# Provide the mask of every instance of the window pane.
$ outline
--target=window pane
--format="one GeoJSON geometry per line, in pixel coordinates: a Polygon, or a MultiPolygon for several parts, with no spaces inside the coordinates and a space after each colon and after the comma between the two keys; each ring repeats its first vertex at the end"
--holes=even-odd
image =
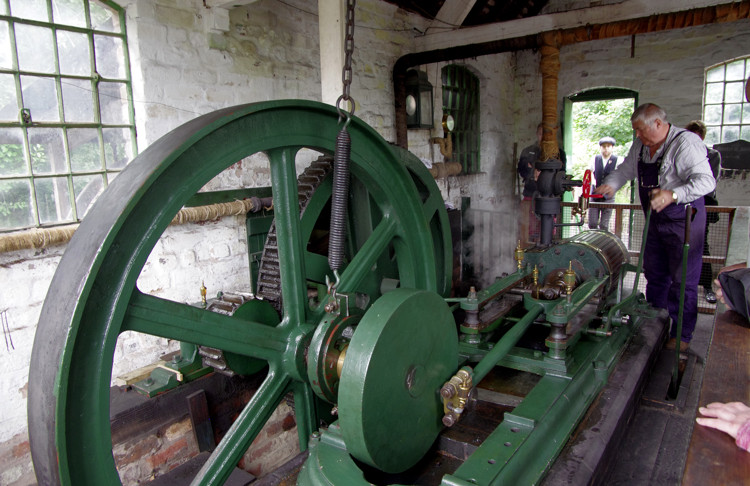
{"type": "Polygon", "coordinates": [[[95,35],[94,39],[96,58],[96,72],[105,78],[114,79],[125,79],[125,72],[123,60],[124,56],[123,45],[121,39],[108,36],[95,35]]]}
{"type": "Polygon", "coordinates": [[[77,218],[83,218],[91,205],[98,195],[104,188],[103,175],[91,175],[87,176],[74,176],[73,179],[74,192],[76,197],[77,218]]]}
{"type": "Polygon", "coordinates": [[[92,94],[91,81],[87,80],[71,79],[62,78],[61,83],[65,121],[70,122],[94,122],[94,106],[92,94]]]}
{"type": "Polygon", "coordinates": [[[107,169],[122,169],[134,157],[132,149],[132,142],[129,129],[123,128],[106,128],[102,130],[103,135],[105,156],[107,169]]]}
{"type": "Polygon", "coordinates": [[[722,137],[722,143],[725,143],[737,140],[739,137],[739,126],[723,126],[722,137]]]}
{"type": "Polygon", "coordinates": [[[721,66],[718,66],[707,71],[706,78],[707,82],[711,82],[722,81],[724,80],[725,65],[722,64],[721,66]]]}
{"type": "Polygon", "coordinates": [[[82,0],[53,0],[53,16],[55,23],[67,25],[71,25],[81,27],[86,27],[85,8],[82,0]]]}
{"type": "Polygon", "coordinates": [[[23,134],[21,128],[0,128],[0,176],[9,176],[28,175],[27,165],[24,157],[23,134]]]}
{"type": "Polygon", "coordinates": [[[60,121],[59,115],[57,89],[54,78],[50,78],[31,76],[21,76],[21,84],[23,100],[23,106],[31,111],[32,122],[55,122],[60,121]]]}
{"type": "Polygon", "coordinates": [[[726,73],[726,81],[744,80],[744,63],[745,65],[744,59],[736,61],[727,64],[726,73]]]}
{"type": "Polygon", "coordinates": [[[743,108],[742,123],[748,125],[750,125],[750,103],[743,103],[743,108]]]}
{"type": "Polygon", "coordinates": [[[704,122],[708,124],[720,124],[722,119],[722,105],[707,105],[705,108],[704,122]]]}
{"type": "Polygon", "coordinates": [[[750,141],[750,125],[744,125],[742,128],[741,132],[741,136],[740,138],[747,141],[750,141]]]}
{"type": "Polygon", "coordinates": [[[26,19],[49,22],[49,18],[47,8],[47,0],[10,0],[11,14],[14,16],[26,19]]]}
{"type": "Polygon", "coordinates": [[[35,179],[35,187],[40,223],[53,223],[73,220],[70,199],[69,187],[67,177],[58,177],[54,178],[35,179]]]}
{"type": "Polygon", "coordinates": [[[119,172],[109,172],[107,173],[108,183],[111,184],[114,179],[121,173],[119,172]]]}
{"type": "Polygon", "coordinates": [[[31,188],[29,180],[22,179],[20,180],[6,180],[0,181],[0,229],[10,229],[35,225],[31,202],[31,188]]]}
{"type": "Polygon", "coordinates": [[[90,48],[87,35],[85,34],[66,31],[57,31],[57,35],[60,69],[61,74],[89,76],[93,73],[91,71],[90,48]]]}
{"type": "Polygon", "coordinates": [[[744,82],[734,82],[726,84],[725,93],[724,99],[725,103],[741,103],[743,99],[744,95],[744,82]]]}
{"type": "Polygon", "coordinates": [[[55,67],[54,51],[52,30],[47,28],[21,24],[16,24],[15,28],[17,48],[19,63],[19,70],[44,73],[55,73],[55,67]]]}
{"type": "Polygon", "coordinates": [[[8,15],[8,12],[6,2],[2,1],[1,3],[0,1],[0,14],[4,15],[8,15]]]}
{"type": "Polygon", "coordinates": [[[12,58],[13,59],[7,22],[0,22],[0,68],[12,69],[13,64],[12,58]]]}
{"type": "Polygon", "coordinates": [[[720,103],[723,101],[724,83],[711,83],[706,86],[706,96],[705,103],[720,103]]]}
{"type": "Polygon", "coordinates": [[[16,91],[15,78],[14,74],[0,74],[0,120],[18,122],[19,120],[19,109],[16,91]]]}
{"type": "Polygon", "coordinates": [[[101,123],[106,124],[129,124],[128,96],[125,83],[112,83],[100,82],[98,86],[99,90],[99,100],[101,116],[101,123]]]}
{"type": "Polygon", "coordinates": [[[712,146],[720,142],[720,138],[721,128],[719,127],[708,127],[706,135],[705,140],[706,145],[712,146]]]}
{"type": "Polygon", "coordinates": [[[68,172],[68,167],[66,163],[63,141],[63,133],[62,129],[56,128],[29,128],[28,131],[30,155],[32,163],[32,174],[64,174],[68,172]]]}
{"type": "Polygon", "coordinates": [[[92,28],[96,30],[101,30],[111,32],[121,32],[119,17],[119,15],[108,8],[96,2],[90,2],[90,9],[92,28]]]}
{"type": "Polygon", "coordinates": [[[73,172],[89,172],[102,170],[101,152],[98,133],[98,129],[71,129],[67,131],[71,162],[71,168],[73,172]]]}
{"type": "Polygon", "coordinates": [[[729,104],[725,106],[724,113],[724,117],[723,124],[740,124],[741,104],[729,104]]]}

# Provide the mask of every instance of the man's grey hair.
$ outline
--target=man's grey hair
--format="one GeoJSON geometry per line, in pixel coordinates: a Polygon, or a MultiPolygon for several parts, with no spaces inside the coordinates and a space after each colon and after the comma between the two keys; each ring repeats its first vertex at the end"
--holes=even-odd
{"type": "Polygon", "coordinates": [[[646,103],[637,107],[631,117],[631,124],[637,120],[640,120],[649,127],[658,119],[664,123],[668,122],[666,113],[662,108],[655,104],[651,103],[646,103]]]}

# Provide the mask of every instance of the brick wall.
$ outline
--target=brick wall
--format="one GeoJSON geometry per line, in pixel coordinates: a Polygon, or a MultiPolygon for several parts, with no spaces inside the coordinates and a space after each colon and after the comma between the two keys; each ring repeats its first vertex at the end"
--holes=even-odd
{"type": "MultiPolygon", "coordinates": [[[[314,2],[262,0],[228,12],[228,23],[213,22],[213,13],[199,0],[121,0],[127,12],[139,150],[193,117],[230,105],[281,98],[320,99],[318,24],[314,2]]],[[[586,89],[605,86],[625,87],[641,92],[641,101],[654,101],[664,106],[677,124],[699,117],[704,67],[747,53],[742,51],[750,35],[747,21],[636,37],[635,55],[631,58],[630,37],[565,46],[561,52],[560,97],[586,89]]],[[[514,194],[515,168],[514,153],[534,141],[535,127],[541,117],[541,83],[538,51],[524,51],[457,61],[472,70],[480,79],[482,173],[470,176],[452,177],[438,182],[445,199],[458,206],[461,196],[471,196],[475,207],[496,212],[508,221],[498,226],[514,228],[518,200],[514,194]]],[[[3,348],[0,340],[0,387],[4,400],[0,415],[0,484],[22,484],[30,469],[26,436],[26,395],[29,357],[40,307],[64,246],[0,254],[0,279],[5,285],[0,295],[0,311],[5,310],[14,347],[3,348]]],[[[138,283],[143,291],[179,301],[197,301],[199,284],[204,281],[209,291],[246,289],[248,272],[243,226],[238,218],[229,217],[214,223],[170,228],[156,246],[138,283]]],[[[395,141],[392,72],[394,61],[411,50],[412,26],[425,22],[379,0],[360,0],[357,7],[352,93],[358,104],[356,113],[390,141],[395,141]]],[[[158,339],[127,335],[117,343],[115,373],[139,366],[177,345],[158,339]]],[[[263,160],[248,160],[234,165],[209,184],[210,189],[269,184],[263,160]]],[[[421,158],[439,162],[441,157],[428,138],[443,135],[439,128],[409,133],[410,149],[421,158]]],[[[421,66],[434,86],[439,87],[440,64],[421,66]]],[[[515,233],[505,231],[495,235],[509,250],[515,245],[515,233]]],[[[441,114],[439,89],[435,90],[436,128],[441,114]]],[[[514,267],[511,259],[498,267],[514,267]]]]}

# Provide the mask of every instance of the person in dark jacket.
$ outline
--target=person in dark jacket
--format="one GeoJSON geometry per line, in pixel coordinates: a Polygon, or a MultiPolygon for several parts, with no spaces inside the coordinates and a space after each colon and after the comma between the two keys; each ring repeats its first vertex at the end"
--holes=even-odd
{"type": "MultiPolygon", "coordinates": [[[[533,198],[537,188],[536,180],[539,173],[535,165],[542,155],[541,145],[543,134],[543,123],[539,123],[536,132],[537,142],[524,148],[521,152],[517,166],[517,172],[521,179],[523,185],[522,194],[522,200],[520,205],[521,215],[519,219],[520,224],[519,231],[519,238],[524,242],[524,246],[532,245],[539,240],[540,230],[540,222],[538,218],[534,213],[533,198]]],[[[563,172],[566,167],[566,156],[563,150],[559,148],[559,153],[560,159],[563,165],[563,172]]]]}
{"type": "MultiPolygon", "coordinates": [[[[614,138],[606,136],[600,139],[599,142],[601,154],[595,156],[592,167],[592,191],[616,168],[618,157],[613,154],[613,149],[616,143],[614,138]]],[[[588,217],[589,218],[588,225],[590,229],[597,229],[608,230],[609,224],[612,212],[612,208],[600,208],[591,206],[589,210],[588,217]]],[[[606,196],[601,200],[604,202],[611,200],[611,197],[606,196]]]]}
{"type": "MultiPolygon", "coordinates": [[[[703,262],[699,283],[704,289],[705,300],[711,304],[717,303],[717,297],[712,288],[712,268],[710,263],[703,262]]],[[[721,154],[715,149],[706,146],[708,159],[714,179],[718,181],[721,169],[721,154]]],[[[704,256],[710,256],[709,239],[708,237],[710,224],[718,222],[720,214],[712,212],[707,214],[707,223],[705,229],[705,240],[703,252],[704,256]]],[[[705,123],[700,120],[693,120],[684,127],[697,135],[704,140],[707,131],[705,123]]],[[[705,206],[718,206],[718,200],[715,188],[712,192],[704,196],[704,202],[705,206]]]]}
{"type": "Polygon", "coordinates": [[[535,164],[541,155],[541,143],[543,131],[543,126],[541,122],[537,127],[537,142],[524,148],[521,153],[517,166],[517,172],[520,177],[523,186],[522,191],[522,199],[520,205],[520,216],[519,239],[522,240],[525,247],[530,245],[539,238],[540,226],[539,221],[533,212],[533,196],[536,191],[536,179],[538,174],[535,168],[535,164]]]}

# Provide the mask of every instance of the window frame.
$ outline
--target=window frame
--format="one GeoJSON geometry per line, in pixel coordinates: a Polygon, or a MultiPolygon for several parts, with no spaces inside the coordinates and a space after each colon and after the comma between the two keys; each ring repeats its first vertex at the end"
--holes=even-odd
{"type": "Polygon", "coordinates": [[[735,58],[707,67],[704,72],[704,86],[702,104],[702,118],[707,128],[705,143],[710,146],[715,144],[726,143],[741,139],[750,141],[750,102],[745,95],[745,91],[750,80],[750,55],[735,58]],[[726,79],[727,66],[742,62],[745,66],[742,76],[738,79],[726,79]],[[742,85],[739,102],[731,99],[727,102],[727,87],[730,83],[734,85],[742,85]],[[727,121],[727,106],[739,105],[739,122],[735,123],[727,121]],[[723,85],[721,101],[708,99],[712,91],[712,86],[723,85]],[[736,139],[726,131],[727,127],[737,127],[737,134],[736,139]],[[710,79],[721,67],[722,69],[721,79],[710,79]],[[719,111],[718,121],[714,118],[719,111]]]}
{"type": "MultiPolygon", "coordinates": [[[[0,182],[21,182],[27,186],[29,193],[27,221],[14,224],[11,220],[0,222],[0,233],[38,227],[49,227],[73,223],[80,220],[100,191],[94,193],[95,185],[89,185],[92,180],[100,181],[102,191],[137,153],[137,147],[130,60],[126,25],[125,10],[111,0],[81,0],[86,26],[63,24],[64,19],[56,20],[55,0],[43,0],[47,10],[47,21],[29,19],[12,15],[12,0],[0,0],[0,22],[7,25],[11,68],[0,67],[0,75],[12,74],[15,85],[15,99],[18,109],[17,121],[0,120],[0,130],[12,133],[11,129],[19,129],[26,173],[0,174],[0,182]],[[19,60],[19,43],[16,36],[20,25],[48,29],[51,34],[53,69],[36,71],[21,68],[24,64],[23,58],[19,60]],[[54,94],[57,98],[56,115],[45,121],[34,121],[33,98],[24,93],[24,83],[33,78],[54,82],[54,94]],[[88,74],[72,73],[61,68],[61,59],[64,55],[60,33],[84,34],[88,43],[88,65],[82,62],[82,71],[88,70],[88,74]],[[56,137],[60,135],[61,146],[51,149],[46,147],[49,170],[40,171],[35,169],[33,151],[42,144],[33,143],[33,132],[43,133],[44,128],[56,137]],[[87,121],[70,121],[76,118],[69,109],[77,106],[70,101],[76,89],[90,90],[93,113],[86,112],[87,121]],[[117,72],[106,72],[108,68],[102,61],[110,59],[109,55],[98,59],[97,43],[111,39],[117,51],[121,52],[123,57],[117,61],[117,72]],[[107,9],[117,24],[112,22],[113,30],[106,30],[92,25],[92,15],[97,7],[107,9]],[[108,87],[125,104],[114,119],[106,113],[101,99],[109,97],[108,87]],[[38,185],[51,181],[54,200],[45,215],[41,212],[38,185]],[[81,148],[90,151],[86,161],[95,163],[90,167],[75,167],[75,150],[81,148]],[[108,141],[110,134],[117,137],[117,131],[121,131],[119,143],[108,141]],[[77,146],[71,141],[83,134],[85,142],[77,146]],[[80,197],[87,187],[90,194],[80,197]],[[96,130],[95,136],[83,130],[96,130]],[[96,151],[100,165],[96,165],[96,151]]],[[[21,199],[9,203],[26,203],[21,199]]],[[[50,114],[56,108],[50,103],[50,114]]]]}
{"type": "Polygon", "coordinates": [[[441,73],[442,97],[443,113],[453,116],[455,125],[451,135],[453,139],[453,160],[462,164],[462,174],[475,174],[481,172],[480,89],[479,78],[465,66],[453,64],[442,66],[441,73]]]}

